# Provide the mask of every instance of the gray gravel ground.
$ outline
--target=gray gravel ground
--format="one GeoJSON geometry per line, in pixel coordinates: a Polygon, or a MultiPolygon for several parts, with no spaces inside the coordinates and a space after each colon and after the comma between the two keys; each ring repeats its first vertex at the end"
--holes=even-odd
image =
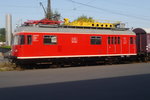
{"type": "Polygon", "coordinates": [[[5,60],[3,56],[0,56],[0,63],[8,62],[8,60],[6,58],[5,60]]]}

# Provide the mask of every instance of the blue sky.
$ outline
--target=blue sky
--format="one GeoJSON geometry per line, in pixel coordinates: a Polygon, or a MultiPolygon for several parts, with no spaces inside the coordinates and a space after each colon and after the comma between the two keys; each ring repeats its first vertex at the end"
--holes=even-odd
{"type": "MultiPolygon", "coordinates": [[[[76,19],[77,17],[82,15],[86,15],[95,19],[99,21],[104,20],[117,21],[121,21],[127,24],[126,26],[131,28],[132,27],[136,28],[137,27],[150,28],[150,8],[149,3],[150,5],[150,0],[72,0],[76,2],[71,2],[71,0],[51,0],[52,2],[52,7],[53,11],[59,11],[57,12],[61,13],[62,19],[64,18],[68,18],[72,20],[76,19]],[[86,4],[86,7],[85,5],[77,4],[80,3],[86,4]]],[[[44,13],[42,8],[39,4],[39,2],[42,2],[46,8],[47,2],[47,0],[1,0],[0,5],[0,28],[5,27],[5,15],[9,13],[10,14],[12,14],[13,20],[13,27],[15,27],[15,25],[25,21],[28,20],[39,20],[43,18],[44,18],[44,13]]]]}

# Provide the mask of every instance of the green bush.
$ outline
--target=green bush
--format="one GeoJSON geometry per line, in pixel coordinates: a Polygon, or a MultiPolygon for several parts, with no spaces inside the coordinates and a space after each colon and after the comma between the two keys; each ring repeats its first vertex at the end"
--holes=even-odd
{"type": "Polygon", "coordinates": [[[1,48],[7,49],[11,49],[11,46],[4,46],[0,47],[1,48]]]}

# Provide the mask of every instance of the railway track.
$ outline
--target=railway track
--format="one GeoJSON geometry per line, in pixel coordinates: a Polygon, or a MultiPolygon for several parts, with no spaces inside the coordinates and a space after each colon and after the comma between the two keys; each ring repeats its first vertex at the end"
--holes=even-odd
{"type": "Polygon", "coordinates": [[[64,65],[58,64],[53,64],[55,65],[51,64],[45,64],[47,63],[43,64],[45,63],[41,64],[28,64],[30,65],[26,64],[20,66],[16,66],[16,68],[19,68],[23,70],[34,69],[45,69],[52,68],[50,69],[57,68],[62,68],[77,67],[85,67],[90,66],[88,67],[92,66],[90,67],[95,66],[102,66],[107,65],[105,66],[110,65],[117,65],[132,64],[136,64],[140,63],[138,64],[143,63],[150,63],[150,61],[143,62],[141,61],[131,61],[133,62],[129,61],[124,61],[126,62],[117,62],[119,63],[115,62],[104,63],[98,62],[93,63],[95,62],[88,63],[90,62],[83,63],[65,64],[64,65]]]}
{"type": "MultiPolygon", "coordinates": [[[[130,64],[134,64],[143,63],[143,61],[131,61],[125,60],[127,61],[122,61],[118,62],[120,61],[115,61],[111,60],[106,62],[99,61],[93,62],[94,61],[89,62],[85,62],[69,63],[64,63],[63,65],[58,63],[57,64],[47,63],[31,64],[25,64],[19,65],[15,65],[9,62],[8,59],[4,59],[4,57],[2,56],[0,56],[0,66],[6,67],[8,69],[10,68],[12,71],[12,67],[14,70],[26,70],[31,69],[29,70],[36,69],[45,69],[52,68],[50,69],[57,68],[63,68],[76,67],[80,67],[95,66],[110,65],[117,65],[130,64]],[[8,67],[9,65],[9,68],[8,67]]],[[[146,61],[145,63],[149,63],[150,61],[146,61]]]]}

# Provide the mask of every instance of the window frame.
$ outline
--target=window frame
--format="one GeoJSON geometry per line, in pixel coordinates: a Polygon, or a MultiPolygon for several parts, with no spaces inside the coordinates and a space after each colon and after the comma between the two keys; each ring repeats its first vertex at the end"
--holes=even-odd
{"type": "Polygon", "coordinates": [[[111,37],[109,35],[108,39],[108,43],[110,46],[111,42],[111,37]]]}
{"type": "Polygon", "coordinates": [[[19,45],[19,35],[14,35],[13,38],[13,45],[19,45]]]}
{"type": "Polygon", "coordinates": [[[112,37],[111,38],[111,44],[115,44],[115,40],[114,39],[116,38],[112,37]]]}
{"type": "Polygon", "coordinates": [[[27,39],[26,42],[27,40],[27,45],[32,45],[33,39],[32,35],[27,35],[27,37],[26,35],[27,39]],[[30,38],[28,37],[31,36],[30,38]]]}
{"type": "Polygon", "coordinates": [[[134,44],[134,38],[132,37],[130,37],[130,44],[134,44]]]}
{"type": "Polygon", "coordinates": [[[118,44],[122,43],[121,42],[121,38],[119,36],[118,38],[118,44]]]}
{"type": "Polygon", "coordinates": [[[43,37],[43,44],[46,45],[56,45],[58,42],[57,36],[55,35],[45,35],[43,37]],[[49,38],[46,39],[49,39],[50,39],[50,40],[49,44],[47,40],[44,40],[47,38],[44,38],[47,36],[49,38]],[[56,41],[55,43],[53,39],[52,41],[52,39],[53,37],[57,38],[54,40],[56,41]]]}
{"type": "Polygon", "coordinates": [[[19,36],[18,41],[18,45],[25,45],[25,41],[26,43],[25,39],[25,35],[17,35],[19,36]]]}
{"type": "Polygon", "coordinates": [[[117,37],[115,37],[115,44],[118,44],[117,37]]]}
{"type": "Polygon", "coordinates": [[[90,44],[93,45],[101,45],[102,43],[102,37],[100,36],[91,36],[90,39],[90,44]]]}

